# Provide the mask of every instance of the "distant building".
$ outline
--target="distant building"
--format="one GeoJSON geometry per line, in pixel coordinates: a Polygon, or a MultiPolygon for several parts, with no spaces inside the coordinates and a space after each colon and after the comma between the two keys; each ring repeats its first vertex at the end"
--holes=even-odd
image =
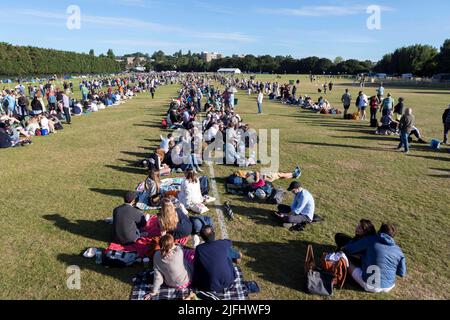
{"type": "Polygon", "coordinates": [[[137,63],[139,64],[147,61],[148,60],[144,57],[127,57],[126,60],[128,66],[132,66],[133,64],[137,63]]]}
{"type": "Polygon", "coordinates": [[[222,59],[223,57],[223,55],[219,53],[215,52],[210,53],[208,52],[203,52],[201,53],[202,59],[206,62],[211,62],[213,60],[222,59]]]}
{"type": "Polygon", "coordinates": [[[223,74],[240,74],[242,73],[240,69],[236,68],[222,68],[217,71],[217,72],[223,74]]]}

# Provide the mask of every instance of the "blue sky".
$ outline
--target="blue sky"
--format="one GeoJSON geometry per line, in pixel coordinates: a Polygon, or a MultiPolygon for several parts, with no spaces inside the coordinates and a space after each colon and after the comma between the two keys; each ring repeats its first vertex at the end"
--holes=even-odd
{"type": "Polygon", "coordinates": [[[185,52],[217,51],[224,54],[289,55],[298,58],[315,55],[332,59],[337,57],[378,60],[386,53],[402,46],[418,43],[439,47],[450,34],[450,0],[409,1],[361,0],[288,0],[284,1],[266,0],[255,1],[235,0],[220,1],[190,0],[77,0],[40,1],[22,0],[17,2],[9,1],[8,6],[2,5],[0,24],[0,41],[23,45],[29,45],[81,52],[87,52],[92,48],[97,54],[104,53],[111,47],[117,55],[139,51],[149,53],[159,49],[171,54],[181,49],[185,52]],[[381,30],[369,30],[365,24],[369,16],[366,11],[369,5],[381,6],[381,30]],[[66,10],[71,5],[77,5],[81,10],[81,29],[69,30],[66,26],[68,14],[66,10]]]}

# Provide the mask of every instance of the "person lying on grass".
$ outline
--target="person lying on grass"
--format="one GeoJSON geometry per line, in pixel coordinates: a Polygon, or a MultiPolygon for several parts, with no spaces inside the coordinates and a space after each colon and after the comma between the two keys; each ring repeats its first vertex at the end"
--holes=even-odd
{"type": "Polygon", "coordinates": [[[375,293],[389,293],[395,286],[396,280],[396,276],[404,277],[406,274],[406,266],[405,257],[399,246],[395,244],[394,237],[397,231],[394,224],[388,223],[384,223],[381,227],[377,235],[367,236],[357,241],[350,243],[343,247],[343,251],[349,256],[357,254],[361,254],[361,265],[357,266],[350,262],[349,271],[353,278],[365,291],[375,293]]]}
{"type": "Polygon", "coordinates": [[[304,225],[313,222],[315,209],[315,202],[313,197],[309,191],[305,189],[303,189],[301,183],[294,181],[289,186],[288,190],[294,194],[294,200],[291,206],[283,205],[278,205],[278,210],[274,213],[283,223],[283,227],[287,228],[291,228],[297,225],[304,225]]]}

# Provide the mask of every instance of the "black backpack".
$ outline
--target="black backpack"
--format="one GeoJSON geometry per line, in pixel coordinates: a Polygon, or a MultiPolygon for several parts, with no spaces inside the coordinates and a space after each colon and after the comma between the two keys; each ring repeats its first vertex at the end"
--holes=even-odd
{"type": "Polygon", "coordinates": [[[282,204],[286,193],[284,189],[273,189],[272,193],[270,195],[267,199],[267,203],[272,204],[278,204],[276,205],[282,204]]]}
{"type": "Polygon", "coordinates": [[[6,110],[9,106],[9,102],[8,99],[4,99],[3,104],[3,106],[6,110]]]}
{"type": "Polygon", "coordinates": [[[135,252],[126,252],[120,251],[112,250],[102,255],[102,264],[105,266],[116,268],[122,268],[130,266],[136,262],[138,258],[138,254],[135,252]]]}

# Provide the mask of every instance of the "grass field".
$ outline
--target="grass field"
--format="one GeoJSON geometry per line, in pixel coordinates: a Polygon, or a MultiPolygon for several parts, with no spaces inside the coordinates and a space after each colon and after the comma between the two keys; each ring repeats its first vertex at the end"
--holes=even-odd
{"type": "MultiPolygon", "coordinates": [[[[280,149],[281,171],[290,171],[299,163],[304,171],[300,181],[315,196],[317,213],[326,218],[324,223],[308,226],[303,233],[289,233],[269,216],[271,206],[250,201],[241,197],[225,195],[222,179],[233,172],[234,167],[216,166],[215,170],[222,201],[230,200],[239,219],[226,224],[231,238],[244,255],[243,269],[247,279],[258,281],[263,292],[255,299],[318,299],[303,292],[303,264],[307,244],[313,244],[317,256],[332,248],[334,233],[340,232],[352,233],[360,218],[370,218],[377,226],[384,221],[392,221],[398,224],[400,232],[396,239],[407,257],[408,274],[389,295],[366,294],[350,284],[335,294],[334,299],[449,299],[450,285],[449,263],[450,155],[448,146],[436,152],[423,145],[414,144],[410,156],[393,152],[398,143],[394,137],[374,136],[367,122],[347,121],[334,116],[320,115],[265,101],[263,116],[256,115],[256,97],[239,93],[239,114],[254,128],[280,128],[280,149]]],[[[144,94],[118,107],[75,119],[71,127],[48,137],[36,138],[30,147],[0,151],[2,192],[0,207],[2,267],[0,271],[0,299],[128,299],[131,288],[131,279],[139,271],[138,267],[124,270],[106,269],[80,256],[86,247],[105,247],[110,238],[110,228],[103,221],[120,202],[123,192],[134,188],[145,176],[145,171],[131,164],[146,156],[159,141],[159,123],[171,97],[176,95],[177,85],[160,88],[154,101],[144,94]],[[66,289],[66,267],[70,265],[78,265],[82,269],[81,290],[66,289]]],[[[418,125],[426,139],[442,138],[441,114],[449,102],[450,91],[418,88],[387,88],[396,97],[405,96],[407,106],[413,107],[418,125]]],[[[355,97],[359,89],[336,79],[335,90],[326,96],[336,107],[345,87],[349,87],[355,97]]],[[[317,97],[317,88],[303,77],[299,93],[317,97]]],[[[278,181],[276,185],[286,188],[290,181],[278,181]]],[[[297,79],[297,76],[285,76],[283,80],[297,79]]],[[[376,88],[367,88],[366,92],[371,95],[376,88]]]]}

